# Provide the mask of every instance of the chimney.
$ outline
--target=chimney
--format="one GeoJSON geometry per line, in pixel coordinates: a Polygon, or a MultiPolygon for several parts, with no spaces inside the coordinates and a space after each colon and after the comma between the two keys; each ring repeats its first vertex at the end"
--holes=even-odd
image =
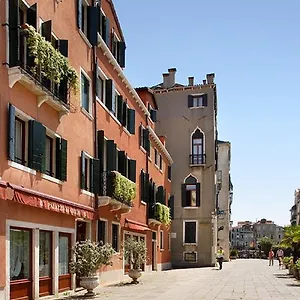
{"type": "Polygon", "coordinates": [[[166,136],[164,135],[160,136],[159,137],[160,140],[165,147],[166,144],[166,136]]]}
{"type": "Polygon", "coordinates": [[[163,88],[168,88],[169,86],[169,73],[164,73],[163,76],[163,88]]]}
{"type": "Polygon", "coordinates": [[[203,85],[206,85],[207,83],[207,81],[205,80],[203,80],[203,85]]]}
{"type": "Polygon", "coordinates": [[[173,87],[175,84],[175,75],[177,70],[175,69],[177,68],[170,68],[169,70],[168,68],[169,76],[169,87],[173,87]]]}
{"type": "Polygon", "coordinates": [[[188,84],[189,86],[193,86],[194,84],[194,77],[188,77],[188,84]]]}
{"type": "Polygon", "coordinates": [[[209,84],[213,84],[214,82],[214,80],[215,74],[213,73],[209,74],[207,74],[206,77],[208,85],[209,84]]]}

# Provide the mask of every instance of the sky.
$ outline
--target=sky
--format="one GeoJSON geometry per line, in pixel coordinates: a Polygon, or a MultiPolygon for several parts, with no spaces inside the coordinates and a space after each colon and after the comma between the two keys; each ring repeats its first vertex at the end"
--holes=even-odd
{"type": "Polygon", "coordinates": [[[299,16],[300,0],[289,0],[285,2],[277,0],[254,0],[250,1],[236,0],[217,0],[213,1],[189,0],[182,1],[174,0],[113,0],[121,24],[127,45],[125,74],[133,86],[152,86],[162,81],[162,73],[173,67],[177,68],[176,81],[187,85],[187,76],[195,76],[195,83],[201,83],[207,73],[215,73],[218,98],[218,130],[220,139],[232,141],[232,158],[231,171],[234,188],[234,197],[232,207],[232,219],[234,223],[241,220],[255,221],[265,217],[280,225],[290,224],[290,209],[294,202],[294,190],[300,187],[300,105],[298,88],[300,84],[300,20],[299,16]]]}

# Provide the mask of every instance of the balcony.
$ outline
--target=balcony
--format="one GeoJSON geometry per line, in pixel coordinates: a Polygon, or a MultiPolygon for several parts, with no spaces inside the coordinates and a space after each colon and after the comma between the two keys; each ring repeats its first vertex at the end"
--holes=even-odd
{"type": "Polygon", "coordinates": [[[204,154],[194,154],[189,156],[189,162],[191,167],[198,166],[204,166],[206,162],[206,155],[204,154]]]}
{"type": "Polygon", "coordinates": [[[133,201],[136,196],[136,184],[125,177],[116,171],[110,171],[101,173],[101,182],[100,195],[98,198],[98,206],[100,207],[110,205],[112,211],[118,211],[122,213],[126,213],[130,211],[133,205],[133,201]]]}
{"type": "Polygon", "coordinates": [[[10,89],[18,82],[31,92],[37,96],[37,106],[40,107],[46,102],[57,111],[60,117],[69,113],[70,109],[69,96],[70,90],[74,84],[78,84],[78,77],[76,71],[68,65],[67,59],[60,53],[48,42],[32,27],[27,25],[23,25],[18,36],[17,47],[13,48],[15,43],[10,43],[10,60],[8,72],[10,89]],[[40,52],[47,53],[47,59],[44,54],[40,52]]]}
{"type": "Polygon", "coordinates": [[[163,224],[166,225],[170,225],[171,223],[170,210],[166,205],[159,203],[155,203],[151,205],[149,205],[149,226],[150,224],[159,225],[163,224]]]}

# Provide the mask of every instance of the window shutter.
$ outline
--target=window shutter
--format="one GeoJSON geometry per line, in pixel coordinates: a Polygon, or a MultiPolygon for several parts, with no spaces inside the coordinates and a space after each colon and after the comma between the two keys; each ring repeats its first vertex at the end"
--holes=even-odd
{"type": "Polygon", "coordinates": [[[166,196],[166,190],[164,187],[163,192],[163,204],[167,205],[165,204],[167,204],[166,198],[167,194],[166,196]]]}
{"type": "Polygon", "coordinates": [[[123,116],[122,123],[123,127],[127,127],[128,112],[128,108],[126,103],[124,100],[123,105],[123,116]]]}
{"type": "Polygon", "coordinates": [[[126,167],[125,169],[126,158],[125,151],[118,151],[118,171],[124,176],[126,176],[126,167]]]}
{"type": "Polygon", "coordinates": [[[163,200],[163,191],[164,193],[163,188],[163,186],[159,186],[157,192],[157,202],[162,203],[160,204],[165,204],[163,200]]]}
{"type": "Polygon", "coordinates": [[[19,63],[19,42],[20,32],[18,27],[19,23],[18,19],[19,17],[19,0],[12,0],[10,1],[9,2],[9,66],[12,67],[17,66],[19,63]]]}
{"type": "Polygon", "coordinates": [[[106,144],[107,146],[107,152],[106,150],[107,156],[107,171],[115,171],[116,169],[116,158],[117,152],[116,145],[113,140],[107,140],[106,144]]]}
{"type": "Polygon", "coordinates": [[[117,118],[122,124],[123,116],[123,97],[120,95],[118,95],[117,100],[118,101],[117,106],[117,118]]]}
{"type": "Polygon", "coordinates": [[[106,106],[111,112],[112,108],[112,99],[114,92],[113,93],[114,89],[114,84],[112,80],[111,79],[107,79],[109,80],[106,80],[106,106]]]}
{"type": "Polygon", "coordinates": [[[11,104],[9,104],[9,108],[8,113],[9,111],[8,122],[8,159],[12,161],[14,161],[15,157],[15,107],[11,104]]]}
{"type": "Polygon", "coordinates": [[[85,156],[83,151],[81,151],[81,156],[80,173],[80,185],[81,189],[85,189],[85,156]]]}
{"type": "Polygon", "coordinates": [[[193,107],[193,96],[192,95],[188,95],[188,107],[190,107],[188,108],[193,107]]]}
{"type": "Polygon", "coordinates": [[[101,33],[100,33],[102,37],[104,42],[106,43],[107,42],[106,39],[106,26],[107,22],[106,22],[107,20],[106,15],[105,17],[101,11],[101,33]]]}
{"type": "Polygon", "coordinates": [[[143,127],[141,124],[139,127],[139,145],[142,146],[143,146],[143,141],[144,143],[143,138],[143,127]]]}
{"type": "Polygon", "coordinates": [[[128,130],[131,134],[135,134],[135,110],[133,109],[128,109],[128,124],[127,128],[128,130]]]}
{"type": "Polygon", "coordinates": [[[207,100],[207,94],[205,94],[202,96],[203,102],[203,106],[207,106],[208,105],[207,100]]]}
{"type": "Polygon", "coordinates": [[[143,129],[144,145],[144,147],[148,154],[150,151],[150,145],[149,132],[148,128],[144,128],[146,129],[143,129]]]}
{"type": "Polygon", "coordinates": [[[37,29],[37,3],[35,3],[35,4],[28,8],[27,11],[27,23],[32,26],[36,29],[37,29]]]}
{"type": "Polygon", "coordinates": [[[155,122],[157,121],[157,110],[151,109],[150,112],[150,116],[152,121],[155,122]]]}
{"type": "Polygon", "coordinates": [[[90,168],[89,169],[89,184],[88,191],[92,192],[93,194],[94,190],[94,163],[93,159],[89,159],[90,168]]]}
{"type": "Polygon", "coordinates": [[[110,44],[110,22],[107,16],[105,19],[105,41],[108,47],[110,44]]]}
{"type": "Polygon", "coordinates": [[[196,185],[196,206],[198,207],[200,206],[201,190],[201,185],[202,184],[198,183],[196,185]]]}
{"type": "Polygon", "coordinates": [[[102,173],[104,170],[104,144],[105,146],[104,132],[105,131],[101,130],[97,132],[98,146],[98,158],[100,161],[100,169],[102,173]]]}
{"type": "Polygon", "coordinates": [[[174,196],[172,195],[169,199],[169,205],[168,205],[170,209],[170,216],[173,221],[174,219],[174,196]]]}
{"type": "Polygon", "coordinates": [[[118,51],[119,55],[118,62],[121,68],[124,68],[125,66],[125,52],[126,46],[124,41],[120,41],[122,42],[118,42],[118,51]]]}
{"type": "Polygon", "coordinates": [[[187,185],[183,184],[181,186],[181,193],[182,203],[182,207],[186,207],[186,186],[187,185]]]}
{"type": "Polygon", "coordinates": [[[103,244],[107,241],[105,239],[106,237],[105,238],[106,230],[106,222],[104,221],[98,220],[98,243],[102,242],[103,244]]]}
{"type": "Polygon", "coordinates": [[[49,21],[43,22],[41,26],[42,28],[42,35],[46,40],[47,41],[51,42],[52,28],[52,22],[50,19],[49,21]]]}
{"type": "Polygon", "coordinates": [[[99,15],[98,25],[97,23],[98,27],[97,26],[98,30],[98,31],[101,36],[102,36],[102,28],[103,26],[102,21],[103,15],[101,9],[101,5],[99,2],[97,5],[99,12],[98,17],[99,15]]]}
{"type": "Polygon", "coordinates": [[[34,120],[30,120],[29,123],[29,147],[28,152],[29,162],[29,167],[35,170],[42,172],[43,170],[43,162],[45,154],[46,136],[46,128],[40,123],[34,120]]]}
{"type": "Polygon", "coordinates": [[[88,5],[87,10],[88,28],[87,37],[92,46],[96,46],[97,44],[97,32],[99,16],[99,9],[95,6],[89,6],[88,5]]]}
{"type": "Polygon", "coordinates": [[[65,181],[67,180],[67,141],[63,139],[59,138],[56,138],[56,178],[60,180],[65,181]]]}
{"type": "Polygon", "coordinates": [[[77,0],[77,25],[79,29],[81,29],[82,11],[82,0],[77,0]]]}
{"type": "Polygon", "coordinates": [[[91,182],[93,182],[93,188],[92,192],[98,195],[100,194],[101,178],[101,171],[100,160],[98,159],[91,159],[92,162],[93,160],[92,168],[93,166],[93,177],[91,177],[91,182]]]}
{"type": "Polygon", "coordinates": [[[140,193],[141,201],[145,201],[145,174],[143,170],[141,170],[140,177],[140,193]]]}
{"type": "Polygon", "coordinates": [[[171,166],[168,166],[168,179],[171,180],[172,178],[172,170],[171,166]]]}
{"type": "Polygon", "coordinates": [[[63,56],[68,57],[68,40],[58,40],[57,43],[57,48],[63,56]]]}
{"type": "Polygon", "coordinates": [[[146,173],[144,175],[144,201],[147,203],[149,203],[149,182],[150,184],[149,179],[149,175],[150,174],[146,173]]]}
{"type": "Polygon", "coordinates": [[[128,161],[128,179],[134,182],[136,182],[136,162],[137,161],[129,159],[131,160],[128,161]]]}

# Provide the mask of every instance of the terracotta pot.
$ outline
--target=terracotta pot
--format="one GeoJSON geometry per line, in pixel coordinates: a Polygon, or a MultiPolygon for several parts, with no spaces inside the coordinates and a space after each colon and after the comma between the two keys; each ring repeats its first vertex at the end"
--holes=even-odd
{"type": "Polygon", "coordinates": [[[130,269],[128,273],[128,276],[133,280],[132,283],[137,284],[138,282],[138,280],[137,279],[141,277],[141,274],[140,270],[132,269],[130,269]]]}
{"type": "Polygon", "coordinates": [[[92,291],[99,285],[99,280],[98,276],[92,276],[90,277],[81,277],[80,280],[80,286],[86,289],[87,289],[87,293],[84,295],[89,296],[93,296],[96,294],[92,291]]]}

